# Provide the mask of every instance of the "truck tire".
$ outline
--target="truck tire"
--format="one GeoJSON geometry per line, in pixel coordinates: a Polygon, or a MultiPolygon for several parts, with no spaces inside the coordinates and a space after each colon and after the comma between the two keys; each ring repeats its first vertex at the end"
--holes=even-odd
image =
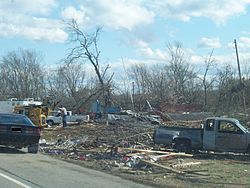
{"type": "Polygon", "coordinates": [[[38,153],[39,148],[39,144],[38,143],[36,144],[32,144],[28,146],[28,153],[38,153]]]}
{"type": "Polygon", "coordinates": [[[48,120],[47,123],[49,126],[53,126],[54,125],[54,121],[52,120],[48,120]]]}
{"type": "Polygon", "coordinates": [[[191,145],[189,140],[179,140],[175,141],[175,148],[177,151],[178,152],[191,153],[192,149],[191,150],[191,145]]]}
{"type": "Polygon", "coordinates": [[[83,121],[81,119],[77,119],[76,121],[78,125],[82,124],[83,121]]]}

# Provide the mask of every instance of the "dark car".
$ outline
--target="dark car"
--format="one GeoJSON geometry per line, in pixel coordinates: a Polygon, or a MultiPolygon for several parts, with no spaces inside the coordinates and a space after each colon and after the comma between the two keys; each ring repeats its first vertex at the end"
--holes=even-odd
{"type": "Polygon", "coordinates": [[[40,130],[41,132],[40,128],[34,125],[29,118],[23,115],[17,114],[6,114],[0,113],[0,145],[9,146],[13,146],[20,149],[24,147],[28,147],[28,152],[31,153],[37,153],[39,148],[40,130]]]}

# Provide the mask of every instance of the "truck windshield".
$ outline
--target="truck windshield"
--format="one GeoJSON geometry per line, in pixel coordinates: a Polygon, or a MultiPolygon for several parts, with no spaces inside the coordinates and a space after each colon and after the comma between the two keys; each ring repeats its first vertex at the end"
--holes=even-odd
{"type": "Polygon", "coordinates": [[[245,132],[248,132],[248,129],[243,126],[238,120],[235,120],[236,125],[242,130],[245,132]]]}

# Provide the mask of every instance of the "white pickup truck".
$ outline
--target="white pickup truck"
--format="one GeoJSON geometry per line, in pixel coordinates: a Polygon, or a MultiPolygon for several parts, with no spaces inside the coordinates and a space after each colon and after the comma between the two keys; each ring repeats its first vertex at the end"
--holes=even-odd
{"type": "MultiPolygon", "coordinates": [[[[84,122],[88,122],[89,120],[89,116],[87,115],[72,115],[72,112],[71,111],[67,111],[67,123],[75,123],[79,124],[84,122]]],[[[57,125],[62,123],[62,117],[60,111],[54,111],[50,112],[49,116],[47,116],[46,120],[47,124],[51,126],[53,125],[57,125]]]]}

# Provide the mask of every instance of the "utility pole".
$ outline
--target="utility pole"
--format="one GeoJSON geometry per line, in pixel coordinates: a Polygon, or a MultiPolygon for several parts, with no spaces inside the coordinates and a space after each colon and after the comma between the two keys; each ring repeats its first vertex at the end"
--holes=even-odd
{"type": "Polygon", "coordinates": [[[240,66],[238,52],[236,38],[234,41],[236,52],[236,57],[238,66],[238,70],[239,76],[240,84],[242,84],[242,80],[240,66]]]}
{"type": "MultiPolygon", "coordinates": [[[[243,85],[241,73],[240,66],[239,58],[237,45],[236,38],[234,41],[236,52],[236,56],[238,67],[239,79],[241,87],[243,85]]],[[[243,104],[244,112],[246,115],[246,106],[244,92],[244,87],[241,91],[242,96],[242,100],[243,104]]]]}
{"type": "Polygon", "coordinates": [[[132,83],[132,96],[134,96],[135,92],[135,86],[133,81],[132,83]]]}
{"type": "Polygon", "coordinates": [[[132,105],[132,109],[135,110],[134,100],[135,90],[135,86],[133,81],[132,83],[132,88],[131,99],[132,105]]]}

